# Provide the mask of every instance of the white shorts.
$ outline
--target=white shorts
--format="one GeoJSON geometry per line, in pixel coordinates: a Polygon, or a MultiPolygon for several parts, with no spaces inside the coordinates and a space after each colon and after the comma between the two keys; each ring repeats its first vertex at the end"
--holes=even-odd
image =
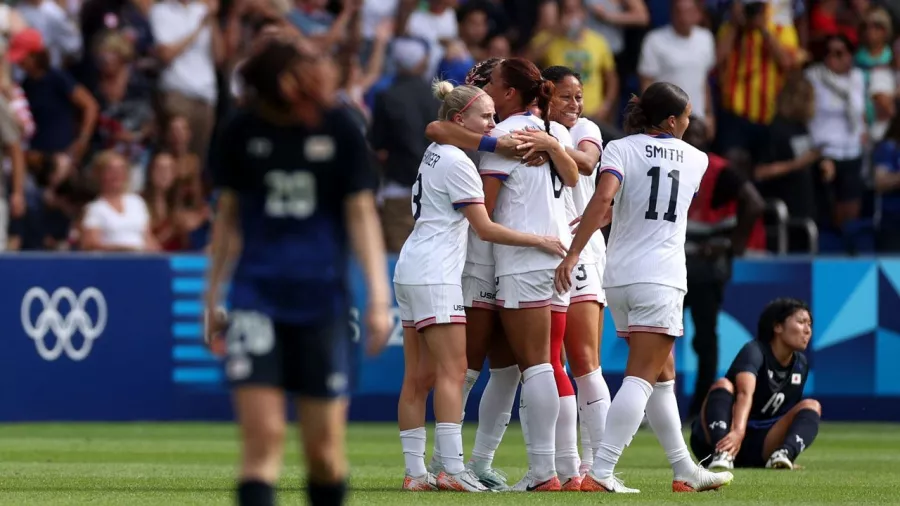
{"type": "Polygon", "coordinates": [[[399,306],[401,322],[404,328],[409,328],[413,327],[420,331],[433,324],[466,323],[462,290],[459,285],[405,285],[394,283],[395,296],[399,306]]]}
{"type": "Polygon", "coordinates": [[[635,284],[606,288],[608,304],[619,337],[628,337],[629,332],[643,332],[660,333],[676,337],[683,336],[683,303],[686,292],[678,288],[652,283],[639,283],[635,284]]]}
{"type": "Polygon", "coordinates": [[[602,287],[602,277],[597,264],[579,264],[574,270],[572,274],[572,280],[573,284],[570,293],[570,304],[582,302],[598,302],[602,305],[606,305],[606,297],[605,292],[602,287]]]}
{"type": "Polygon", "coordinates": [[[557,311],[565,311],[569,304],[569,294],[557,294],[553,284],[554,270],[541,270],[524,273],[499,276],[497,290],[497,306],[508,309],[523,309],[545,307],[552,304],[557,311]]]}
{"type": "Polygon", "coordinates": [[[463,305],[468,308],[481,308],[496,311],[496,284],[494,280],[489,281],[476,277],[463,275],[462,281],[463,305]]]}

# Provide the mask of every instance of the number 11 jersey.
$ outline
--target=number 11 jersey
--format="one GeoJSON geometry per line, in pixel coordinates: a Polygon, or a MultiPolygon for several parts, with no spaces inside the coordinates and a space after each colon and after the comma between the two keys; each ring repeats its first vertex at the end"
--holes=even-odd
{"type": "Polygon", "coordinates": [[[708,155],[681,140],[668,135],[655,136],[636,134],[609,142],[601,157],[600,172],[609,172],[620,180],[620,186],[614,198],[611,230],[607,247],[607,267],[604,274],[603,286],[607,288],[642,283],[653,283],[687,290],[685,248],[687,212],[708,165],[708,155]]]}

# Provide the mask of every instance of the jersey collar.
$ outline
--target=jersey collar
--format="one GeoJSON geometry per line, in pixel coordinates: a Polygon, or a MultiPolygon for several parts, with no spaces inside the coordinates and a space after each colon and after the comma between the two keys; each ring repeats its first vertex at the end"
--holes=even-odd
{"type": "Polygon", "coordinates": [[[652,134],[654,135],[648,134],[644,134],[647,135],[652,138],[663,139],[667,139],[674,138],[674,136],[670,134],[666,133],[660,133],[658,134],[652,134]]]}

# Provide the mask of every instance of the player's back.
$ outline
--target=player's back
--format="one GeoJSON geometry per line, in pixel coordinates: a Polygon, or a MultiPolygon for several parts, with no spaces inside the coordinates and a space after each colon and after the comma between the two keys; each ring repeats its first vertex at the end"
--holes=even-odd
{"type": "Polygon", "coordinates": [[[612,213],[612,226],[607,247],[607,266],[604,276],[604,287],[622,286],[638,283],[655,283],[686,290],[686,262],[684,250],[688,209],[708,165],[707,155],[679,139],[667,135],[655,137],[643,134],[636,134],[608,143],[601,159],[601,172],[611,172],[620,179],[621,185],[615,197],[612,213]]]}
{"type": "Polygon", "coordinates": [[[453,146],[433,143],[427,149],[420,164],[418,176],[412,190],[412,213],[415,220],[414,228],[401,250],[395,270],[394,282],[405,285],[460,284],[467,251],[468,223],[464,215],[457,209],[468,203],[483,203],[483,193],[479,176],[475,165],[463,151],[453,146]],[[464,173],[466,177],[461,177],[456,171],[464,173]]]}
{"type": "Polygon", "coordinates": [[[726,378],[736,385],[738,373],[749,372],[756,376],[756,386],[747,425],[754,428],[765,428],[773,424],[801,400],[808,375],[808,360],[802,352],[794,352],[791,362],[787,365],[780,364],[771,351],[770,344],[754,339],[746,344],[737,355],[726,373],[726,378]]]}
{"type": "Polygon", "coordinates": [[[326,112],[318,128],[272,124],[251,111],[239,111],[232,117],[221,140],[231,144],[226,151],[230,159],[219,162],[230,166],[238,180],[239,216],[243,233],[242,250],[234,272],[230,297],[232,306],[261,311],[279,322],[298,323],[345,314],[349,303],[345,281],[348,259],[344,205],[346,195],[372,182],[363,183],[360,178],[371,179],[373,174],[360,174],[369,168],[354,167],[357,156],[350,155],[361,146],[347,144],[344,139],[356,139],[360,135],[349,130],[357,128],[344,110],[326,112]]]}
{"type": "MultiPolygon", "coordinates": [[[[493,216],[495,222],[517,231],[546,236],[558,236],[567,246],[571,240],[568,224],[563,182],[549,168],[549,164],[537,167],[528,167],[519,160],[507,159],[492,153],[483,155],[480,168],[482,175],[503,179],[503,186],[496,200],[493,216]]],[[[523,248],[494,244],[494,251],[497,276],[555,268],[559,259],[535,248],[523,248]]],[[[497,125],[492,135],[498,137],[512,132],[536,128],[544,131],[543,121],[530,114],[526,113],[509,117],[497,125]]],[[[571,139],[567,130],[560,124],[554,122],[551,126],[551,134],[565,146],[571,146],[571,139]]]]}

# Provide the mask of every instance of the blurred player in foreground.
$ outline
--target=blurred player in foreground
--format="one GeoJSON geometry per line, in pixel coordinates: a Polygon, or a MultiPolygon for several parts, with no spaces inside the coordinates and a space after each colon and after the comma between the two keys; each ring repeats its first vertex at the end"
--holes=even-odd
{"type": "Polygon", "coordinates": [[[810,308],[801,300],[782,298],[770,302],[763,311],[758,322],[757,338],[744,346],[733,361],[725,377],[715,382],[705,399],[700,418],[694,422],[691,435],[691,446],[695,456],[702,459],[714,453],[709,469],[731,469],[735,467],[762,467],[778,469],[793,469],[793,463],[799,454],[812,445],[818,433],[821,411],[821,403],[812,399],[801,399],[809,373],[808,362],[804,354],[812,334],[810,308]]]}
{"type": "Polygon", "coordinates": [[[594,459],[592,470],[584,478],[581,491],[596,492],[638,493],[613,474],[617,461],[639,427],[645,413],[673,469],[673,492],[689,492],[711,490],[732,482],[732,473],[712,473],[700,467],[692,460],[681,431],[681,422],[674,390],[675,369],[672,351],[676,338],[682,335],[683,301],[686,290],[685,244],[688,208],[707,168],[707,155],[680,140],[689,124],[691,105],[686,92],[671,83],[659,82],[648,87],[640,98],[633,98],[626,113],[625,124],[629,136],[608,143],[601,159],[601,178],[596,191],[586,209],[568,254],[555,273],[558,291],[568,290],[581,253],[593,235],[607,220],[609,207],[615,198],[608,252],[608,264],[603,283],[618,335],[628,338],[629,352],[625,378],[609,409],[605,431],[594,459]]]}
{"type": "MultiPolygon", "coordinates": [[[[512,230],[492,222],[485,208],[481,179],[474,164],[462,150],[454,146],[432,143],[425,152],[412,193],[412,211],[416,226],[400,252],[395,271],[394,284],[404,330],[405,375],[418,379],[434,376],[434,404],[436,423],[436,440],[442,456],[441,471],[435,480],[440,490],[482,492],[489,490],[464,465],[460,416],[467,365],[464,299],[461,281],[466,256],[469,225],[481,240],[523,247],[534,247],[552,255],[563,256],[566,250],[558,237],[533,235],[512,230]]],[[[472,131],[484,134],[493,130],[494,104],[485,92],[474,86],[453,87],[451,83],[444,81],[434,84],[434,95],[443,102],[438,114],[440,120],[452,121],[472,131]]],[[[403,490],[429,490],[434,488],[424,464],[425,436],[425,396],[417,396],[420,402],[413,404],[401,401],[399,408],[401,436],[407,469],[403,490]]],[[[429,389],[427,384],[414,385],[405,377],[404,388],[429,389]]]]}
{"type": "Polygon", "coordinates": [[[360,264],[368,286],[367,333],[369,352],[376,353],[385,345],[392,322],[390,290],[385,270],[386,260],[373,194],[378,182],[369,164],[367,145],[361,133],[344,111],[334,108],[336,72],[331,61],[287,38],[275,37],[249,58],[240,71],[248,92],[248,109],[239,110],[222,125],[213,154],[213,168],[220,194],[213,236],[206,302],[206,314],[214,314],[231,265],[235,262],[229,298],[231,311],[225,336],[227,351],[226,374],[231,384],[243,443],[237,496],[240,506],[274,505],[274,486],[280,474],[287,417],[285,395],[296,398],[308,478],[307,489],[310,505],[342,505],[346,492],[347,467],[344,445],[352,347],[346,274],[351,246],[360,264]]]}

